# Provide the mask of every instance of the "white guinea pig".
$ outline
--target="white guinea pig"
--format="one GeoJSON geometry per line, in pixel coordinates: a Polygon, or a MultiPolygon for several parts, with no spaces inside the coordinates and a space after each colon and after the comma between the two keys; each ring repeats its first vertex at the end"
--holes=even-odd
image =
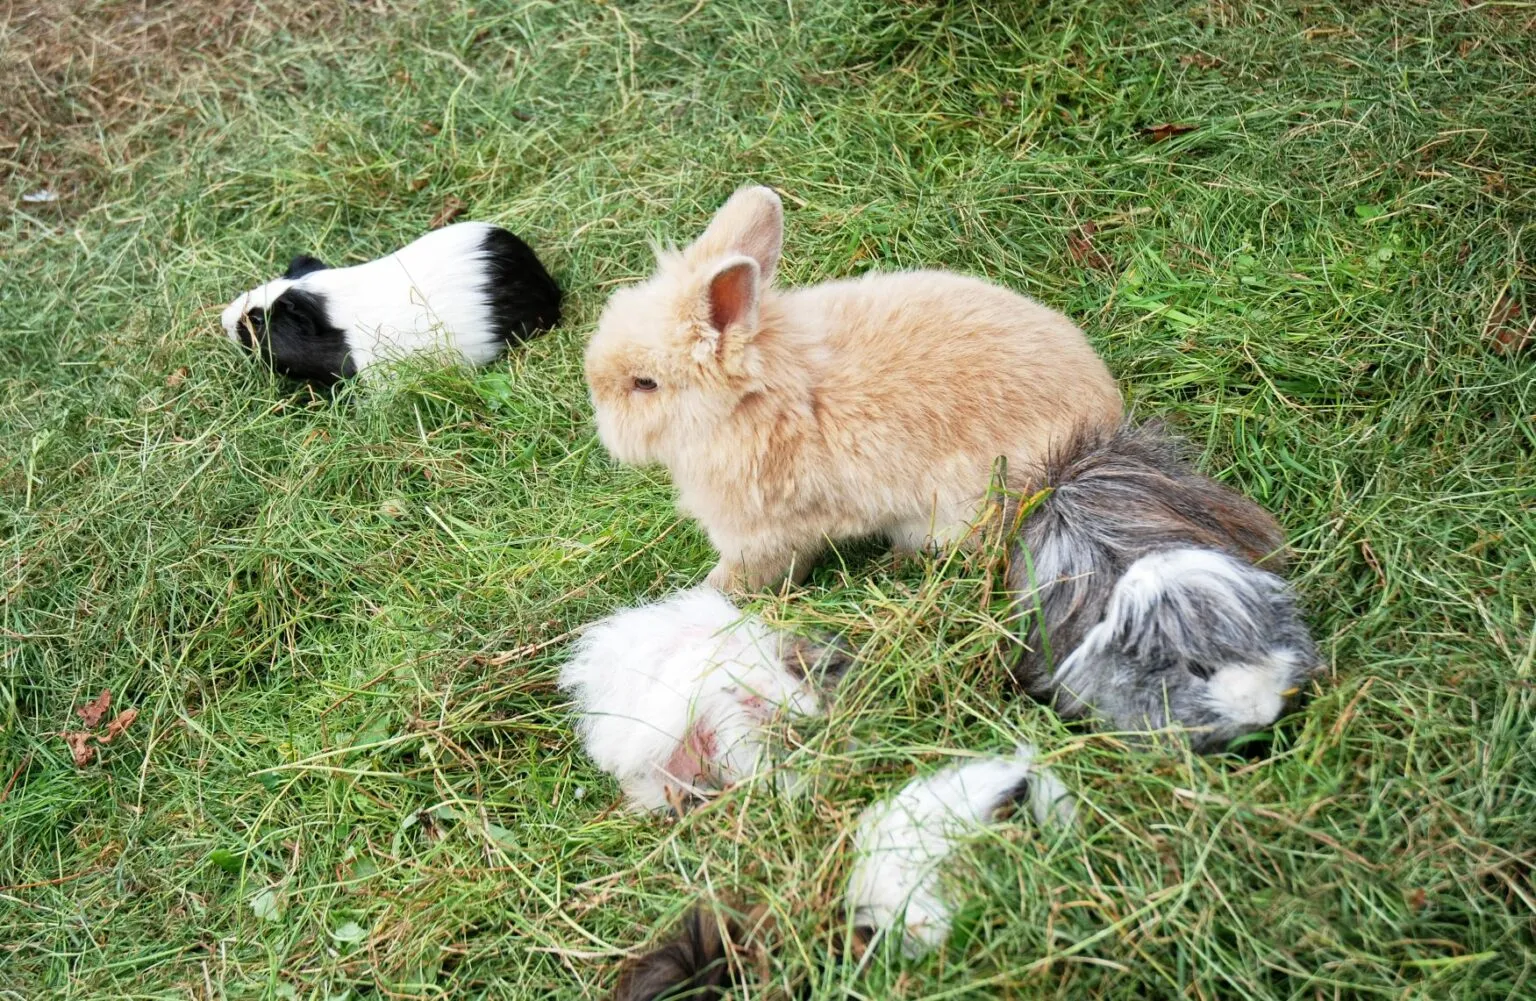
{"type": "MultiPolygon", "coordinates": [[[[770,768],[767,726],[779,714],[811,718],[822,714],[831,689],[850,666],[850,654],[837,643],[824,644],[793,636],[739,610],[718,590],[701,586],[646,605],[623,609],[591,625],[575,645],[573,655],[560,672],[559,687],[573,696],[580,714],[578,729],[587,752],[597,765],[617,778],[633,809],[659,811],[701,800],[712,792],[757,776],[770,768]]],[[[792,791],[797,779],[787,772],[775,773],[781,790],[792,791]]]]}
{"type": "Polygon", "coordinates": [[[227,336],[264,359],[278,374],[324,384],[351,376],[376,363],[423,351],[436,351],[470,364],[488,364],[505,349],[559,322],[562,292],[532,250],[516,235],[487,223],[467,222],[436,229],[386,257],[353,267],[333,268],[310,256],[296,256],[283,276],[241,295],[223,311],[221,321],[227,336]]]}
{"type": "Polygon", "coordinates": [[[1075,817],[1076,799],[1050,769],[1037,765],[1034,747],[1021,743],[1013,755],[983,758],[951,766],[929,776],[914,779],[893,796],[873,804],[862,813],[853,836],[854,864],[849,877],[847,901],[855,926],[869,938],[895,930],[901,935],[905,954],[916,957],[943,942],[949,931],[955,904],[944,892],[940,868],[964,839],[986,828],[1009,803],[1027,803],[1036,823],[1049,830],[1068,827],[1075,817]]]}

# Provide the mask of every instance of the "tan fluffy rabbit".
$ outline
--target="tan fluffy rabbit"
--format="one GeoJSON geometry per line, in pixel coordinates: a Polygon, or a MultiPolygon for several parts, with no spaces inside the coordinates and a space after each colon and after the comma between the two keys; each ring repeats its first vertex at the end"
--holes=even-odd
{"type": "Polygon", "coordinates": [[[882,533],[902,550],[958,541],[976,515],[999,455],[1023,478],[1042,465],[1052,447],[1083,427],[1113,429],[1122,417],[1116,382],[1077,327],[1064,316],[1019,294],[975,278],[937,271],[877,273],[790,291],[772,287],[782,242],[783,214],[779,196],[764,186],[736,191],[696,242],[681,252],[662,253],[653,278],[612,295],[586,352],[586,369],[602,443],[622,463],[666,465],[679,491],[679,507],[702,523],[721,558],[708,580],[717,587],[757,589],[792,575],[801,579],[827,541],[882,533]]]}

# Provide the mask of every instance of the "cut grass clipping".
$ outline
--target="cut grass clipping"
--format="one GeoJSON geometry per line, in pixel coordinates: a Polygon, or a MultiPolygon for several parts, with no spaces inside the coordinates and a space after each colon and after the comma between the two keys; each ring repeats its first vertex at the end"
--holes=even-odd
{"type": "Polygon", "coordinates": [[[699,893],[738,893],[770,908],[781,948],[749,965],[752,996],[907,998],[1510,999],[1536,995],[1536,840],[1533,288],[1536,36],[1529,4],[937,3],[481,3],[457,6],[145,5],[108,0],[80,14],[42,4],[0,17],[6,202],[0,236],[0,996],[22,998],[587,998],[699,893]],[[832,555],[804,588],[757,602],[770,619],[847,634],[869,682],[797,751],[817,772],[815,796],[790,804],[745,787],[674,824],[618,812],[618,789],[583,758],[552,680],[571,630],[614,607],[697,581],[712,562],[706,539],[676,516],[663,474],[615,467],[596,443],[580,373],[581,342],[609,290],[648,271],[647,240],[686,240],[736,185],[776,185],[789,207],[784,281],[798,284],[884,267],[945,266],[1002,281],[1072,314],[1111,361],[1139,414],[1162,416],[1201,443],[1207,468],[1275,510],[1292,533],[1299,586],[1330,668],[1308,704],[1250,757],[1198,758],[1072,730],[1010,694],[984,560],[897,564],[872,547],[832,555]],[[215,308],[305,251],[339,263],[373,258],[451,213],[505,225],[530,239],[571,292],[566,326],[480,374],[410,368],[385,390],[319,399],[276,381],[218,335],[215,308]],[[950,872],[968,899],[947,947],[920,963],[878,950],[861,970],[842,956],[846,830],[863,805],[960,750],[994,751],[1031,739],[1088,803],[1080,836],[1051,842],[1017,822],[967,849],[950,872]],[[113,698],[93,729],[74,713],[106,689],[113,698]],[[94,753],[77,767],[63,732],[94,753]]]}

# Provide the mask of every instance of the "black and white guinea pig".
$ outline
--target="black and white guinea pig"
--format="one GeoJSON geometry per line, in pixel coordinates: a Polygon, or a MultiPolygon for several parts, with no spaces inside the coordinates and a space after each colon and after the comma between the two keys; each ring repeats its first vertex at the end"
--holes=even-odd
{"type": "Polygon", "coordinates": [[[513,233],[486,223],[468,221],[432,231],[391,255],[360,265],[333,269],[311,256],[296,256],[281,277],[241,295],[222,312],[222,326],[229,337],[268,362],[278,374],[325,384],[354,375],[375,363],[433,350],[473,365],[491,362],[506,348],[558,323],[562,292],[529,246],[513,233]]]}

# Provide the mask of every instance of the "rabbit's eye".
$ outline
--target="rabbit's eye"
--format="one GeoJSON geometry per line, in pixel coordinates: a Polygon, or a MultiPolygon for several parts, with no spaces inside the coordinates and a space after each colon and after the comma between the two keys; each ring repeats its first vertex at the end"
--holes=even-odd
{"type": "Polygon", "coordinates": [[[634,390],[644,392],[653,392],[658,388],[658,384],[654,379],[643,377],[635,377],[632,382],[634,390]]]}

